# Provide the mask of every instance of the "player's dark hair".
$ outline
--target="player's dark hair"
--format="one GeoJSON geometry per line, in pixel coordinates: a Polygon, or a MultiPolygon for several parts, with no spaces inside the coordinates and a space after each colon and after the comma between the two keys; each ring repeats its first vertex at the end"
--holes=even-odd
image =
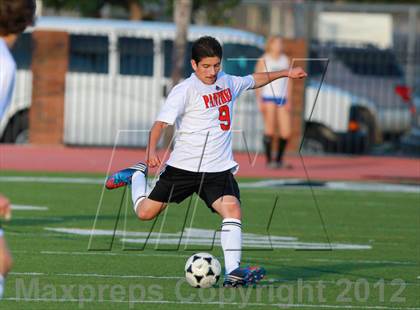
{"type": "Polygon", "coordinates": [[[198,64],[203,58],[208,57],[217,57],[222,58],[222,48],[219,42],[214,38],[210,36],[203,36],[198,39],[193,43],[192,48],[191,58],[198,64]]]}
{"type": "Polygon", "coordinates": [[[36,7],[35,0],[0,0],[0,35],[5,36],[11,34],[18,34],[24,31],[26,27],[34,23],[34,18],[36,7]]]}

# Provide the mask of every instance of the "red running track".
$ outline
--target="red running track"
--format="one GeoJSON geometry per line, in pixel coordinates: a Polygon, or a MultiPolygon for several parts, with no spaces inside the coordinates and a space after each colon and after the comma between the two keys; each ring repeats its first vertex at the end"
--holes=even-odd
{"type": "MultiPolygon", "coordinates": [[[[398,183],[415,183],[420,184],[420,160],[416,158],[388,157],[352,156],[305,157],[302,162],[299,156],[287,156],[286,161],[292,165],[293,169],[269,169],[265,167],[263,156],[256,156],[253,166],[247,154],[237,153],[234,158],[240,165],[238,176],[243,177],[270,178],[293,178],[306,179],[306,172],[311,180],[337,180],[360,181],[374,181],[398,183]]],[[[0,170],[30,171],[67,172],[91,172],[107,174],[108,169],[114,171],[128,166],[145,158],[145,151],[140,149],[117,148],[112,158],[113,150],[110,148],[88,148],[57,146],[9,145],[0,145],[0,170]]]]}

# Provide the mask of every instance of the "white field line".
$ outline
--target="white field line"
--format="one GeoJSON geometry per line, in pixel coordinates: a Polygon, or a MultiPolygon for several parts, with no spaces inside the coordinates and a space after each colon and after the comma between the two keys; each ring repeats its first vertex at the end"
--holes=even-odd
{"type": "MultiPolygon", "coordinates": [[[[156,238],[157,237],[178,238],[182,236],[184,238],[187,236],[198,239],[201,238],[213,239],[214,234],[215,230],[200,229],[188,228],[190,229],[185,229],[182,235],[181,232],[173,233],[160,233],[152,232],[151,234],[148,232],[131,232],[119,230],[115,230],[115,236],[132,237],[148,237],[148,236],[156,238]]],[[[44,227],[44,229],[48,231],[52,231],[62,233],[90,236],[92,234],[96,236],[114,236],[114,230],[95,229],[93,233],[91,229],[77,228],[44,227]]],[[[258,241],[271,239],[273,241],[295,241],[298,239],[295,237],[281,236],[272,236],[248,233],[243,233],[242,236],[243,240],[256,240],[258,241]]],[[[216,239],[220,237],[220,230],[216,234],[216,239]]]]}
{"type": "Polygon", "coordinates": [[[292,308],[331,309],[358,309],[397,310],[420,310],[420,308],[405,307],[369,306],[365,305],[363,306],[341,305],[325,305],[321,304],[317,305],[309,304],[279,304],[259,303],[237,302],[224,302],[188,301],[164,300],[108,300],[103,299],[99,300],[81,300],[73,298],[63,299],[33,298],[25,298],[10,297],[2,299],[4,300],[24,302],[63,302],[92,303],[112,303],[135,304],[171,304],[194,305],[215,305],[213,306],[224,305],[239,306],[239,308],[244,306],[265,307],[292,308]]]}
{"type": "MultiPolygon", "coordinates": [[[[159,253],[160,254],[141,253],[144,251],[139,251],[140,253],[133,253],[133,251],[126,251],[126,253],[105,252],[99,251],[73,252],[75,251],[41,251],[40,254],[47,255],[71,255],[75,256],[79,255],[84,256],[82,255],[124,256],[156,257],[167,257],[182,258],[186,258],[190,256],[190,254],[175,254],[159,253]]],[[[357,264],[384,264],[405,265],[416,266],[420,264],[413,262],[392,261],[386,260],[358,260],[350,259],[352,260],[329,259],[313,259],[309,258],[304,260],[314,262],[341,262],[357,264]]],[[[293,261],[293,259],[287,258],[278,258],[256,257],[250,257],[247,259],[251,261],[258,260],[266,260],[270,261],[287,262],[293,261]]],[[[15,250],[14,253],[21,253],[28,254],[33,252],[15,250]]],[[[191,250],[191,255],[193,252],[191,250]]],[[[420,279],[420,276],[417,278],[420,279]]]]}
{"type": "Polygon", "coordinates": [[[420,186],[416,185],[393,184],[381,183],[361,183],[339,182],[327,182],[325,186],[329,189],[338,190],[348,190],[361,191],[384,192],[394,192],[415,193],[420,193],[420,186]]]}
{"type": "MultiPolygon", "coordinates": [[[[184,234],[179,233],[152,233],[148,239],[149,232],[127,232],[117,231],[117,235],[129,236],[128,235],[142,236],[142,238],[121,238],[122,243],[145,243],[146,241],[150,244],[161,245],[176,245],[180,244],[185,245],[197,245],[220,246],[220,233],[215,235],[213,230],[191,228],[184,230],[184,234]]],[[[338,243],[300,242],[294,237],[270,236],[257,234],[243,233],[243,248],[245,249],[250,247],[255,249],[272,248],[297,249],[329,249],[352,250],[368,250],[372,248],[371,245],[348,244],[338,243]]],[[[90,236],[91,240],[93,236],[109,236],[114,234],[114,230],[97,230],[93,231],[89,229],[73,228],[48,228],[47,226],[46,230],[69,234],[90,236]]]]}
{"type": "Polygon", "coordinates": [[[77,277],[100,278],[113,278],[130,279],[134,278],[147,279],[171,279],[169,280],[177,279],[181,279],[184,277],[172,276],[164,276],[142,275],[117,275],[107,274],[85,273],[81,274],[77,273],[49,273],[29,272],[10,272],[9,274],[13,275],[34,276],[39,276],[70,277],[77,277]]]}
{"type": "MultiPolygon", "coordinates": [[[[151,254],[141,253],[143,251],[139,251],[140,253],[135,253],[134,254],[132,250],[130,251],[126,251],[126,253],[125,254],[121,253],[107,252],[99,251],[73,252],[61,251],[41,251],[40,254],[47,255],[71,255],[76,256],[81,255],[79,256],[89,255],[110,256],[128,256],[149,257],[163,257],[161,256],[179,258],[183,257],[186,258],[190,256],[190,255],[165,254],[161,253],[162,254],[151,254]]],[[[18,251],[13,251],[14,253],[18,252],[19,253],[18,251]]],[[[192,256],[193,252],[191,252],[192,256]]]]}
{"type": "Polygon", "coordinates": [[[45,274],[46,273],[34,272],[10,272],[7,274],[12,275],[17,275],[34,276],[44,276],[45,274]]]}
{"type": "MultiPolygon", "coordinates": [[[[23,236],[27,237],[26,236],[35,238],[44,237],[50,237],[57,236],[56,234],[52,233],[47,233],[49,232],[43,233],[38,233],[40,232],[35,233],[31,232],[22,232],[8,231],[10,230],[7,231],[4,233],[8,235],[23,236]]],[[[63,221],[64,221],[64,218],[54,218],[48,217],[48,220],[63,221]]],[[[47,218],[45,217],[31,217],[31,219],[40,219],[44,220],[47,218]]],[[[12,251],[15,252],[16,252],[16,250],[12,251]]]]}
{"type": "MultiPolygon", "coordinates": [[[[39,216],[26,216],[24,217],[20,216],[20,218],[30,219],[31,220],[44,220],[61,222],[64,221],[64,218],[60,217],[39,216]]],[[[37,233],[33,233],[17,232],[13,232],[7,231],[4,233],[12,235],[31,235],[34,237],[44,236],[47,234],[37,233]]],[[[51,235],[53,234],[48,234],[51,235]]]]}
{"type": "MultiPolygon", "coordinates": [[[[325,182],[320,186],[316,186],[317,189],[345,190],[356,191],[385,192],[395,192],[416,193],[420,193],[420,187],[416,185],[395,184],[385,183],[359,182],[339,182],[331,181],[329,182],[325,182]]],[[[19,183],[26,182],[62,184],[104,184],[104,178],[84,177],[40,177],[28,176],[0,176],[0,182],[14,182],[19,183]]],[[[305,184],[309,181],[302,179],[275,179],[271,180],[265,180],[254,182],[239,183],[239,188],[277,188],[283,186],[289,187],[295,189],[308,189],[310,186],[305,184]]]]}
{"type": "Polygon", "coordinates": [[[387,260],[350,260],[330,259],[309,259],[310,261],[317,262],[342,262],[358,264],[362,263],[363,264],[386,264],[405,265],[420,265],[414,262],[391,261],[387,260]]]}
{"type": "Polygon", "coordinates": [[[90,178],[86,177],[82,178],[74,177],[44,177],[22,176],[0,176],[0,182],[27,183],[25,182],[32,183],[42,183],[65,184],[104,184],[104,178],[90,178]]]}
{"type": "MultiPolygon", "coordinates": [[[[243,249],[251,248],[258,249],[307,249],[314,250],[318,249],[323,250],[371,250],[371,245],[342,244],[334,243],[329,244],[325,243],[293,242],[271,242],[268,240],[243,240],[243,249]]],[[[144,244],[146,241],[151,244],[162,245],[205,245],[212,246],[210,245],[219,246],[220,244],[220,239],[210,240],[212,239],[192,238],[188,240],[176,238],[148,238],[150,239],[142,238],[122,238],[121,241],[127,243],[144,244]]]]}
{"type": "Polygon", "coordinates": [[[13,211],[46,211],[50,208],[42,206],[22,205],[18,205],[12,204],[11,207],[13,211]]]}

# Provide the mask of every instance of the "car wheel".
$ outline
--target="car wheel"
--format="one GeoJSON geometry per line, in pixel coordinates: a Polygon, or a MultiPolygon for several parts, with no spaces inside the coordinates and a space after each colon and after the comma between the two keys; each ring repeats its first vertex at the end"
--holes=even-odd
{"type": "Polygon", "coordinates": [[[375,134],[376,136],[375,130],[374,119],[368,111],[364,110],[359,110],[356,115],[356,120],[359,125],[359,131],[363,139],[357,147],[357,153],[365,153],[369,151],[375,143],[375,134]]]}
{"type": "Polygon", "coordinates": [[[12,117],[9,122],[7,126],[1,139],[1,142],[6,143],[13,143],[24,144],[29,143],[29,114],[27,110],[19,112],[12,117]]]}
{"type": "Polygon", "coordinates": [[[29,142],[29,129],[25,129],[18,133],[17,135],[14,142],[16,144],[28,144],[29,142]]]}
{"type": "Polygon", "coordinates": [[[326,128],[319,126],[310,125],[306,130],[303,139],[300,151],[301,154],[308,155],[322,155],[328,152],[334,151],[336,143],[332,137],[334,134],[326,128]]]}
{"type": "Polygon", "coordinates": [[[322,155],[326,153],[326,151],[322,142],[318,140],[311,138],[305,137],[304,141],[303,142],[301,150],[301,154],[308,155],[322,155]]]}

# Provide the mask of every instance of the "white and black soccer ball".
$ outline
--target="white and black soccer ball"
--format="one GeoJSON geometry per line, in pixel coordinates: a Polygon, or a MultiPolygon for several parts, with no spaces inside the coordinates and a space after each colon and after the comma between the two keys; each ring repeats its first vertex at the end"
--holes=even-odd
{"type": "Polygon", "coordinates": [[[189,258],[186,263],[185,268],[185,273],[186,279],[189,284],[194,287],[201,288],[208,288],[216,284],[220,276],[221,272],[221,266],[219,261],[215,257],[208,253],[196,253],[189,258]]]}

